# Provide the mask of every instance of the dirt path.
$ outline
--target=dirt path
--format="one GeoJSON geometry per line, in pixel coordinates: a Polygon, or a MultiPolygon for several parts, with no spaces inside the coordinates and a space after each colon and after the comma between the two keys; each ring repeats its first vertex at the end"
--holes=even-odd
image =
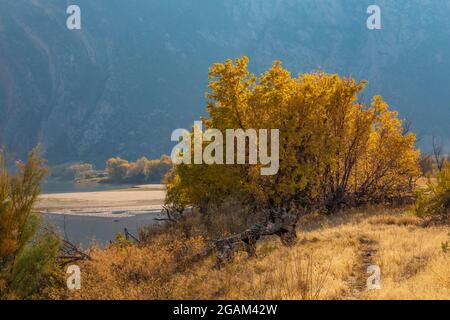
{"type": "Polygon", "coordinates": [[[350,289],[347,296],[344,299],[350,300],[355,299],[363,299],[367,292],[367,280],[370,275],[371,274],[367,274],[367,270],[368,266],[375,264],[373,258],[378,250],[378,242],[370,238],[365,235],[361,235],[358,239],[359,244],[358,247],[358,253],[357,262],[354,264],[352,273],[350,279],[348,280],[350,289]]]}

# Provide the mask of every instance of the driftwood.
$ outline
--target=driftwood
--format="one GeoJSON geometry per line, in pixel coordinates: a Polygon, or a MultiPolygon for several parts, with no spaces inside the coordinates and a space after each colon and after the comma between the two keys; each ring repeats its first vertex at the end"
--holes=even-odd
{"type": "Polygon", "coordinates": [[[92,260],[91,256],[77,248],[78,247],[69,241],[63,238],[53,230],[48,228],[45,228],[46,231],[52,234],[61,240],[61,246],[59,250],[59,253],[56,258],[61,265],[67,265],[67,264],[82,260],[92,260]]]}
{"type": "MultiPolygon", "coordinates": [[[[266,212],[267,221],[253,225],[248,229],[238,234],[224,238],[208,241],[211,243],[206,249],[192,257],[192,261],[198,261],[214,253],[217,255],[216,268],[220,269],[226,262],[231,260],[237,251],[246,251],[249,257],[256,256],[256,244],[263,236],[278,235],[282,243],[287,246],[291,246],[295,244],[297,239],[296,230],[296,226],[300,216],[306,212],[306,208],[297,211],[297,215],[290,214],[286,208],[281,209],[271,209],[266,212]]],[[[163,221],[170,223],[176,223],[184,217],[186,212],[183,208],[163,207],[166,217],[154,220],[163,221]]]]}
{"type": "Polygon", "coordinates": [[[68,241],[64,239],[62,239],[62,244],[60,249],[60,253],[57,258],[59,261],[61,265],[67,265],[67,264],[82,260],[92,260],[92,258],[87,254],[78,249],[75,245],[68,241]]]}
{"type": "Polygon", "coordinates": [[[124,232],[125,238],[127,241],[134,241],[138,243],[140,243],[140,240],[135,236],[131,233],[129,232],[127,228],[124,228],[124,232]]]}
{"type": "Polygon", "coordinates": [[[212,241],[213,245],[204,252],[205,255],[209,254],[213,252],[217,252],[217,257],[216,268],[220,269],[224,264],[226,262],[231,260],[236,252],[241,250],[246,251],[249,257],[252,257],[256,255],[256,244],[259,239],[264,236],[274,235],[278,235],[282,243],[287,246],[291,246],[295,244],[297,239],[296,232],[296,226],[299,215],[295,216],[288,213],[286,209],[279,210],[271,210],[269,214],[269,218],[267,222],[263,224],[255,224],[243,232],[226,238],[212,241]]]}
{"type": "Polygon", "coordinates": [[[153,220],[158,221],[163,221],[171,223],[175,223],[184,216],[185,210],[185,208],[179,207],[169,206],[171,207],[165,206],[163,206],[163,210],[166,214],[166,218],[156,218],[153,220]]]}

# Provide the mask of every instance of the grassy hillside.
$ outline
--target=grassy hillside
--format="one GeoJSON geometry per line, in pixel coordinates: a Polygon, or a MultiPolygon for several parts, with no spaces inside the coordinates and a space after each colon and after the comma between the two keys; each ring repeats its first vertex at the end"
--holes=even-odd
{"type": "Polygon", "coordinates": [[[94,250],[91,254],[94,260],[82,264],[83,280],[82,289],[71,293],[63,291],[54,293],[58,298],[85,299],[272,299],[450,299],[450,252],[448,248],[450,233],[448,226],[423,227],[423,220],[409,214],[406,209],[373,209],[327,217],[314,215],[303,218],[297,233],[300,241],[292,248],[282,246],[277,238],[268,238],[257,246],[257,257],[248,259],[246,253],[239,254],[221,270],[214,269],[214,257],[198,261],[190,259],[203,249],[204,243],[200,237],[183,238],[173,236],[173,232],[153,235],[153,240],[145,246],[127,245],[124,241],[105,250],[94,250]],[[381,290],[367,290],[366,281],[369,276],[366,272],[368,265],[379,265],[381,273],[381,290]]]}

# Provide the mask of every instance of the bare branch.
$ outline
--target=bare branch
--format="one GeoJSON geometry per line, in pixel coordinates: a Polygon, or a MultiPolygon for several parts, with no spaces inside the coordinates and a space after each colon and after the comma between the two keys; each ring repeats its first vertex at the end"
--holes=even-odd
{"type": "Polygon", "coordinates": [[[442,139],[433,135],[432,138],[432,143],[434,159],[437,167],[440,172],[443,168],[445,160],[445,158],[443,154],[443,147],[444,145],[442,139]]]}

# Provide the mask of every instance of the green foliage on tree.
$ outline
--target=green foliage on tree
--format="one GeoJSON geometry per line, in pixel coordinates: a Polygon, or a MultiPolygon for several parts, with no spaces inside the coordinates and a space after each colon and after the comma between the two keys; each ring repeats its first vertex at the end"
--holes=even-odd
{"type": "Polygon", "coordinates": [[[53,232],[40,230],[42,225],[40,217],[33,212],[33,207],[41,191],[40,185],[46,173],[43,161],[39,155],[39,150],[35,149],[30,152],[26,163],[17,162],[17,170],[14,174],[8,170],[4,152],[0,152],[0,298],[30,298],[39,297],[41,291],[44,287],[55,267],[55,261],[59,246],[59,239],[53,232]]]}

